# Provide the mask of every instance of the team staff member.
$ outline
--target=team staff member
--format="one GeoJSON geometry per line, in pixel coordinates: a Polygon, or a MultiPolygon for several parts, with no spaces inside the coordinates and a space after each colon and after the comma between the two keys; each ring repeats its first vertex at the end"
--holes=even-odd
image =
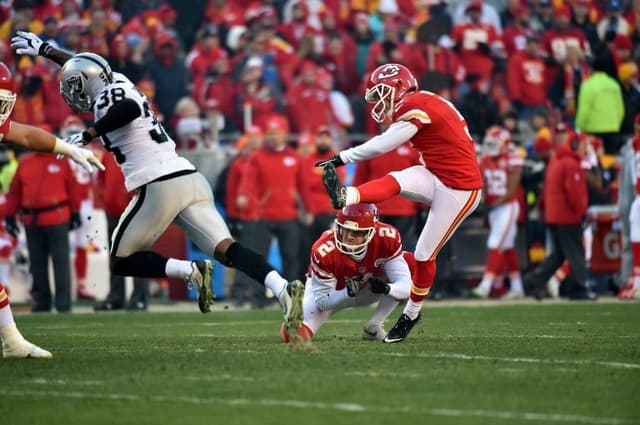
{"type": "MultiPolygon", "coordinates": [[[[103,207],[106,215],[109,235],[113,234],[121,215],[133,196],[133,192],[126,192],[124,177],[113,156],[105,153],[103,156],[104,172],[98,175],[98,186],[103,196],[103,207]]],[[[111,311],[125,309],[125,278],[112,272],[110,278],[110,290],[105,300],[95,305],[93,310],[100,311],[111,311]]],[[[129,310],[146,310],[148,305],[149,280],[141,277],[133,277],[133,292],[126,307],[129,310]]]]}
{"type": "MultiPolygon", "coordinates": [[[[314,242],[321,234],[332,226],[335,218],[335,210],[326,194],[322,180],[322,169],[314,166],[316,162],[331,158],[336,153],[332,148],[332,137],[328,127],[323,126],[318,129],[315,140],[315,151],[309,156],[302,159],[302,172],[308,188],[306,205],[310,208],[306,211],[300,237],[300,252],[310,252],[314,242]]],[[[299,276],[303,276],[307,271],[309,264],[308,257],[304,259],[300,259],[299,276]]],[[[346,178],[344,169],[338,170],[340,179],[346,178]]]]}
{"type": "Polygon", "coordinates": [[[530,274],[525,277],[526,286],[538,288],[538,295],[549,279],[566,259],[570,265],[571,271],[569,278],[573,279],[578,288],[570,297],[574,299],[592,299],[596,296],[586,288],[586,266],[582,224],[587,210],[588,200],[586,174],[581,162],[586,152],[585,140],[578,138],[575,134],[571,134],[567,142],[556,147],[556,151],[550,160],[545,175],[543,193],[544,220],[547,225],[551,237],[552,251],[538,267],[530,274]]]}
{"type": "Polygon", "coordinates": [[[7,196],[7,230],[16,237],[17,233],[16,216],[20,213],[25,230],[30,262],[30,270],[33,280],[32,294],[34,302],[32,312],[48,312],[51,308],[51,297],[48,268],[49,257],[52,261],[54,274],[55,294],[55,306],[58,312],[71,312],[71,281],[69,231],[80,227],[80,194],[74,174],[68,161],[59,161],[52,153],[30,153],[22,156],[7,196]]]}

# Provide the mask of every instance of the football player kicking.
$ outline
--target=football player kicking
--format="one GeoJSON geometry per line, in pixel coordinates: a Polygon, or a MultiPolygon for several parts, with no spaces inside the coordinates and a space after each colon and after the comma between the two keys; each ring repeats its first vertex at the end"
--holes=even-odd
{"type": "MultiPolygon", "coordinates": [[[[412,254],[402,251],[400,233],[392,226],[378,221],[377,207],[373,204],[360,204],[343,207],[335,220],[336,228],[325,232],[313,245],[308,279],[305,286],[303,306],[304,318],[298,336],[305,341],[309,340],[334,313],[345,308],[355,306],[367,306],[377,302],[377,307],[364,328],[362,336],[364,340],[382,340],[387,336],[382,324],[399,302],[408,298],[411,287],[412,273],[415,269],[415,261],[412,254]]],[[[290,342],[284,323],[281,328],[281,335],[284,342],[290,342]]]]}
{"type": "Polygon", "coordinates": [[[233,240],[225,223],[215,207],[211,188],[204,176],[187,160],[176,153],[174,141],[170,138],[156,118],[147,99],[126,76],[113,72],[104,57],[91,53],[71,54],[56,48],[29,32],[18,32],[11,44],[18,54],[41,55],[63,66],[61,75],[60,90],[67,104],[77,111],[94,112],[95,120],[86,130],[67,139],[71,143],[87,143],[99,136],[121,167],[127,191],[135,191],[135,195],[123,213],[112,235],[110,263],[113,272],[122,276],[155,278],[170,277],[183,279],[197,289],[199,309],[204,313],[209,311],[213,301],[211,286],[212,264],[209,260],[187,261],[165,257],[149,249],[172,222],[176,223],[202,251],[228,266],[237,268],[264,285],[277,295],[289,328],[296,332],[302,317],[301,306],[303,291],[303,284],[297,280],[290,284],[260,255],[233,240]]]}
{"type": "Polygon", "coordinates": [[[437,254],[465,218],[475,210],[481,199],[482,178],[475,152],[474,143],[469,133],[465,119],[449,101],[431,92],[418,90],[417,80],[405,66],[398,64],[385,64],[375,69],[368,80],[365,96],[367,102],[373,105],[370,115],[379,123],[390,117],[392,123],[383,133],[356,147],[345,150],[328,160],[318,162],[315,166],[324,166],[323,181],[335,208],[361,203],[378,202],[399,194],[412,200],[430,204],[430,210],[426,223],[419,236],[414,254],[417,264],[417,276],[412,285],[410,297],[401,316],[385,338],[386,343],[402,342],[421,317],[420,311],[435,277],[437,254]],[[413,166],[355,187],[344,187],[338,178],[335,167],[372,158],[395,149],[408,140],[420,154],[421,165],[413,166]]]}

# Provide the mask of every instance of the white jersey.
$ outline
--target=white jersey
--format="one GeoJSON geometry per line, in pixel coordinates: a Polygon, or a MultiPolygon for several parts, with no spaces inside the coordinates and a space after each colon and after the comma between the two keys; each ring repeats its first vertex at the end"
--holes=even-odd
{"type": "Polygon", "coordinates": [[[94,105],[94,112],[96,121],[103,117],[114,104],[126,98],[136,101],[143,114],[126,125],[102,136],[104,147],[113,154],[123,173],[127,190],[131,191],[161,177],[182,171],[195,170],[195,166],[186,159],[179,156],[175,150],[175,143],[166,133],[163,127],[158,121],[146,98],[127,77],[119,73],[113,73],[114,82],[106,86],[97,98],[94,105]]]}

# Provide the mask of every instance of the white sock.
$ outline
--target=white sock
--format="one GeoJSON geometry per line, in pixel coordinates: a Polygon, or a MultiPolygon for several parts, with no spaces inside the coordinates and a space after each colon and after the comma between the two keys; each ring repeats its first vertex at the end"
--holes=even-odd
{"type": "Polygon", "coordinates": [[[10,305],[8,305],[0,309],[0,328],[4,328],[4,327],[9,325],[14,324],[14,320],[11,309],[10,305]]]}
{"type": "Polygon", "coordinates": [[[17,343],[22,342],[24,338],[19,331],[14,323],[0,328],[0,337],[3,346],[13,345],[17,343]]]}
{"type": "Polygon", "coordinates": [[[511,284],[510,290],[512,291],[519,292],[523,292],[522,279],[520,274],[515,274],[510,276],[510,286],[511,284]]]}
{"type": "Polygon", "coordinates": [[[403,313],[407,315],[411,320],[415,320],[420,312],[422,307],[423,301],[419,302],[415,302],[410,299],[409,299],[404,309],[403,313]]]}
{"type": "Polygon", "coordinates": [[[191,265],[191,261],[181,260],[170,258],[167,262],[165,267],[165,271],[168,277],[174,278],[187,279],[191,274],[193,270],[191,265]]]}
{"type": "Polygon", "coordinates": [[[399,303],[399,301],[388,296],[382,296],[373,314],[369,320],[367,325],[382,325],[387,317],[388,317],[399,303]]]}
{"type": "Polygon", "coordinates": [[[7,283],[9,282],[10,274],[10,264],[6,262],[0,262],[0,282],[7,283]]]}
{"type": "Polygon", "coordinates": [[[266,288],[271,290],[273,294],[277,297],[279,296],[283,288],[289,283],[275,270],[270,271],[265,278],[264,284],[266,288]]]}
{"type": "Polygon", "coordinates": [[[483,277],[477,288],[486,292],[490,292],[494,279],[493,277],[483,277]]]}
{"type": "Polygon", "coordinates": [[[350,187],[346,187],[346,199],[345,201],[346,205],[352,205],[360,203],[360,195],[358,190],[354,187],[348,186],[350,187]]]}

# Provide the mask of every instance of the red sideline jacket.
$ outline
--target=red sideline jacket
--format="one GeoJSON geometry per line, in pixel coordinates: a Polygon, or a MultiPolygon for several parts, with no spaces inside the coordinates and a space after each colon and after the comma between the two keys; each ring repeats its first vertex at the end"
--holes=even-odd
{"type": "Polygon", "coordinates": [[[543,191],[544,205],[544,219],[547,224],[581,224],[587,211],[588,196],[585,172],[580,166],[581,157],[566,145],[562,145],[557,148],[548,165],[545,175],[543,191]]]}
{"type": "Polygon", "coordinates": [[[23,155],[20,159],[16,173],[12,181],[8,195],[7,215],[17,215],[18,211],[22,211],[22,221],[24,225],[51,226],[69,222],[71,212],[77,212],[81,201],[75,177],[66,159],[57,160],[55,154],[47,153],[30,153],[23,155]],[[33,216],[37,216],[37,222],[33,222],[33,216]]]}
{"type": "MultiPolygon", "coordinates": [[[[297,219],[297,196],[307,190],[302,180],[300,156],[292,149],[287,147],[281,151],[275,151],[265,148],[258,149],[250,155],[246,169],[241,181],[238,194],[249,196],[254,192],[258,197],[258,217],[265,220],[284,221],[297,219]]],[[[308,199],[305,193],[301,199],[308,199]]]]}
{"type": "MultiPolygon", "coordinates": [[[[397,148],[385,154],[357,164],[355,175],[353,181],[354,186],[382,177],[392,171],[398,171],[415,165],[419,165],[419,156],[416,150],[411,148],[407,142],[397,148]]],[[[376,204],[381,215],[386,216],[411,216],[416,214],[418,209],[418,203],[398,195],[384,201],[376,204]]]]}
{"type": "Polygon", "coordinates": [[[102,157],[102,162],[105,167],[105,172],[98,172],[98,180],[99,192],[102,193],[102,197],[105,213],[109,217],[119,217],[127,206],[133,194],[126,191],[124,177],[119,166],[116,162],[113,156],[106,151],[102,157]]]}
{"type": "Polygon", "coordinates": [[[234,158],[230,166],[226,184],[226,211],[228,216],[233,219],[248,221],[257,219],[257,210],[258,198],[257,193],[248,193],[248,203],[245,208],[239,209],[237,205],[237,201],[240,184],[248,163],[249,155],[241,155],[234,158]]]}
{"type": "MultiPolygon", "coordinates": [[[[302,159],[302,171],[305,175],[303,180],[307,182],[307,192],[308,198],[305,202],[309,209],[306,211],[315,215],[322,214],[332,214],[336,212],[331,203],[330,198],[327,193],[322,182],[322,176],[323,168],[313,165],[318,161],[327,160],[337,153],[333,151],[322,154],[315,152],[311,155],[302,159]]],[[[341,181],[345,181],[345,170],[343,166],[337,169],[338,175],[341,181]]]]}

